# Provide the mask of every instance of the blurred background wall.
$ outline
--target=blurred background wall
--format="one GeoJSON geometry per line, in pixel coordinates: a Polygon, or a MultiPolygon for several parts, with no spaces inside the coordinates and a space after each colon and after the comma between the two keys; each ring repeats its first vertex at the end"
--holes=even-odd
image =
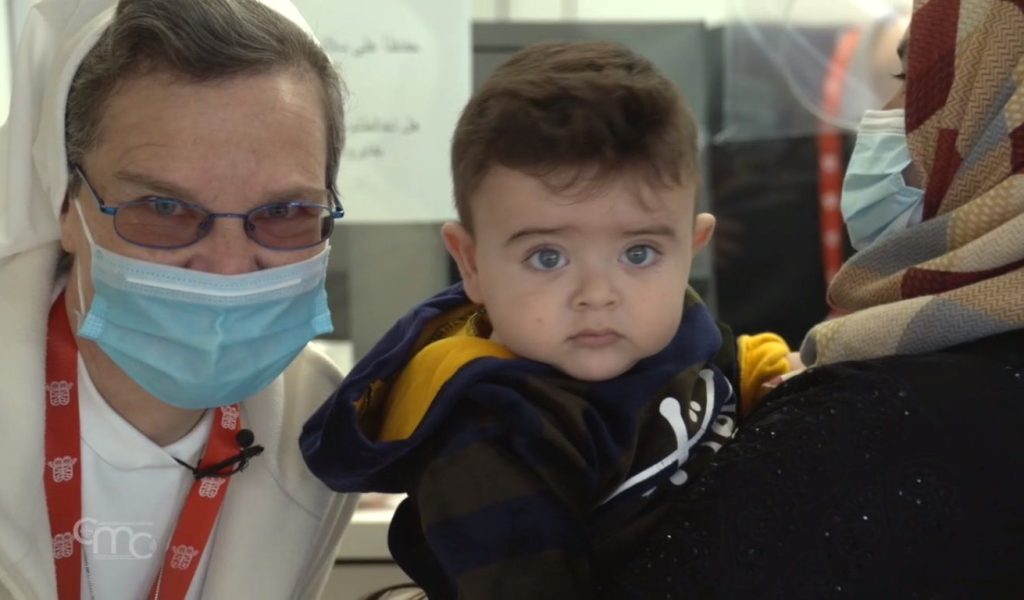
{"type": "MultiPolygon", "coordinates": [[[[340,3],[329,0],[296,0],[336,61],[349,86],[349,142],[339,184],[348,213],[333,237],[329,284],[336,331],[324,341],[344,365],[360,355],[408,308],[453,280],[454,273],[438,236],[439,223],[452,217],[447,169],[447,144],[459,110],[473,89],[503,60],[523,44],[543,40],[614,39],[651,58],[685,93],[700,124],[704,180],[700,203],[720,218],[713,247],[697,258],[693,284],[737,331],[776,330],[796,346],[807,328],[826,317],[827,254],[845,257],[851,252],[841,232],[823,230],[822,215],[829,201],[821,188],[823,130],[829,129],[842,150],[832,167],[841,171],[861,111],[882,105],[894,86],[891,76],[900,68],[894,52],[910,11],[910,0],[618,0],[433,0],[428,6],[417,0],[380,0],[369,11],[363,3],[340,3]],[[838,48],[855,37],[837,79],[839,104],[825,107],[826,83],[835,70],[838,48]]],[[[32,0],[2,0],[0,10],[0,119],[5,118],[10,87],[10,57],[32,0]]]]}

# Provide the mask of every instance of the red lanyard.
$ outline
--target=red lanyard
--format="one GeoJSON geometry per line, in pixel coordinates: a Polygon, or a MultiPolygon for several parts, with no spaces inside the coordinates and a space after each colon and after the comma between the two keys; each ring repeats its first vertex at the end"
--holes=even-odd
{"type": "MultiPolygon", "coordinates": [[[[77,346],[69,324],[63,293],[51,307],[48,328],[46,370],[46,419],[45,442],[46,463],[44,478],[57,580],[58,598],[62,600],[81,600],[81,580],[80,536],[81,510],[81,444],[77,386],[77,346]]],[[[207,477],[195,481],[191,487],[165,555],[161,570],[147,597],[174,600],[185,598],[211,534],[230,481],[230,477],[207,477]]],[[[236,433],[241,427],[238,405],[217,409],[214,423],[200,463],[200,469],[223,461],[237,454],[236,433]]]]}

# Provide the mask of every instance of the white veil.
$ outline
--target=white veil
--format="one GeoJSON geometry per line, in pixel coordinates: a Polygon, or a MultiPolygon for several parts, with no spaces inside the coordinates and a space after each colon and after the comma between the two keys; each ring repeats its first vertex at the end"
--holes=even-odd
{"type": "MultiPolygon", "coordinates": [[[[30,11],[13,60],[10,111],[6,122],[0,129],[0,261],[13,255],[59,239],[59,217],[67,182],[67,162],[64,143],[64,116],[68,91],[73,77],[81,61],[111,21],[117,4],[117,0],[39,0],[30,11]]],[[[260,0],[292,21],[313,37],[313,32],[290,0],[260,0]]]]}

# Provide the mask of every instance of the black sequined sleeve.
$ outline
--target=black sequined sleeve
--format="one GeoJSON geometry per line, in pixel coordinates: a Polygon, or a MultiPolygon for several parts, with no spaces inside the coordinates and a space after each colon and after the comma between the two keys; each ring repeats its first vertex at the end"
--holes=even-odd
{"type": "Polygon", "coordinates": [[[1024,561],[1024,335],[1016,333],[943,353],[844,364],[816,369],[781,386],[743,425],[734,441],[717,454],[709,471],[679,496],[669,515],[639,553],[616,572],[605,571],[596,586],[600,598],[788,598],[865,597],[904,598],[1021,597],[1024,587],[1019,583],[1024,561]]]}

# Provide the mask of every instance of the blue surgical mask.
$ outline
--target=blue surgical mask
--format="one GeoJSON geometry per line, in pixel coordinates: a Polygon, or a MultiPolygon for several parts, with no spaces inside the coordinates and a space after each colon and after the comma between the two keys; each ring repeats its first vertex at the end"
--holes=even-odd
{"type": "Polygon", "coordinates": [[[905,111],[901,109],[879,111],[867,111],[861,121],[854,150],[847,169],[842,190],[841,207],[853,247],[858,250],[862,250],[877,241],[921,222],[923,211],[923,191],[907,185],[902,172],[911,164],[905,129],[905,111]]]}
{"type": "Polygon", "coordinates": [[[145,390],[165,403],[188,409],[203,409],[239,403],[262,390],[281,374],[311,339],[332,329],[325,288],[328,247],[312,258],[292,264],[240,275],[219,275],[128,258],[96,245],[83,217],[82,222],[91,250],[93,301],[79,327],[78,336],[95,341],[114,363],[145,390]]]}

